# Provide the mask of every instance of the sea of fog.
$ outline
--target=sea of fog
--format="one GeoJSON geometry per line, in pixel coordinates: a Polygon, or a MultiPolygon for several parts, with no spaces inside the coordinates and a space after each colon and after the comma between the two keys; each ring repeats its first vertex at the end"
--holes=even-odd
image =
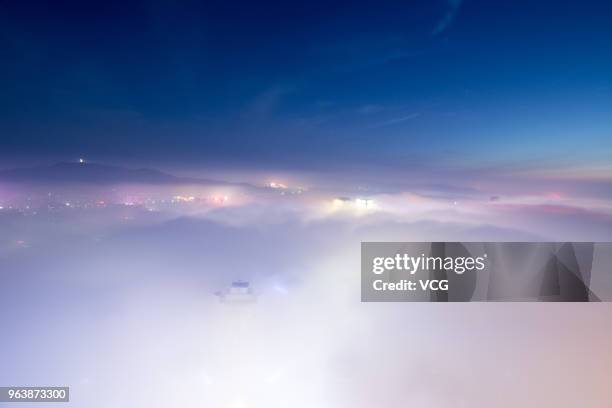
{"type": "Polygon", "coordinates": [[[566,224],[555,223],[556,212],[533,228],[512,228],[485,211],[463,218],[441,210],[409,217],[385,216],[384,212],[314,211],[312,202],[301,205],[268,199],[202,211],[151,211],[143,206],[117,206],[25,215],[16,211],[0,211],[0,385],[29,386],[70,386],[70,407],[97,408],[213,407],[218,408],[329,408],[420,407],[427,408],[604,407],[612,402],[609,380],[612,376],[612,304],[467,303],[457,304],[360,303],[360,241],[507,240],[547,239],[561,224],[565,239],[588,236],[591,223],[595,234],[605,234],[596,221],[564,218],[566,224]],[[215,294],[235,280],[249,281],[257,295],[257,303],[243,305],[223,304],[215,294]]]}

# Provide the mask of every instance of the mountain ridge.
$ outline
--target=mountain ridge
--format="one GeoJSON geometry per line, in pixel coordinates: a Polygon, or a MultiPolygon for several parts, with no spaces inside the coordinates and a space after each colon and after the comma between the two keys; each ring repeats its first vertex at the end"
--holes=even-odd
{"type": "Polygon", "coordinates": [[[202,184],[233,185],[237,184],[222,181],[198,178],[178,177],[155,169],[143,168],[134,169],[98,163],[78,162],[59,162],[52,165],[8,169],[0,171],[0,181],[21,182],[78,182],[98,184],[131,183],[153,184],[157,185],[164,184],[202,184]]]}

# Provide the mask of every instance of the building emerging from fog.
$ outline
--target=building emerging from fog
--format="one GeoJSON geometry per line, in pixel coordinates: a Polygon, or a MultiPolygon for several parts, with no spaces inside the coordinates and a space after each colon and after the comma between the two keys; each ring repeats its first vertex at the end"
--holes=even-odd
{"type": "Polygon", "coordinates": [[[257,300],[256,296],[251,287],[249,282],[245,281],[234,281],[229,287],[222,291],[217,293],[219,297],[220,302],[224,303],[237,304],[244,304],[253,303],[257,300]]]}

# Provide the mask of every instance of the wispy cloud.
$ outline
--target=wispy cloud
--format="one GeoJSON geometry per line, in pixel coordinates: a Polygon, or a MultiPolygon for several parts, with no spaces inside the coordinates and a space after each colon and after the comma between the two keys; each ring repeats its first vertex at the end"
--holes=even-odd
{"type": "Polygon", "coordinates": [[[382,122],[377,123],[371,126],[371,128],[377,128],[384,127],[397,124],[414,119],[420,116],[420,113],[416,112],[407,115],[395,118],[390,119],[382,122]]]}
{"type": "Polygon", "coordinates": [[[448,0],[448,8],[442,19],[438,21],[437,25],[433,28],[432,34],[435,36],[440,34],[447,30],[447,28],[451,25],[455,18],[457,14],[462,3],[462,0],[448,0]]]}
{"type": "Polygon", "coordinates": [[[279,105],[283,97],[295,91],[297,87],[294,85],[274,85],[256,96],[250,103],[247,110],[249,114],[256,116],[265,116],[273,112],[279,105]]]}
{"type": "Polygon", "coordinates": [[[357,111],[361,114],[371,114],[380,112],[384,110],[384,107],[383,107],[379,105],[367,104],[369,105],[364,105],[360,107],[357,111]]]}

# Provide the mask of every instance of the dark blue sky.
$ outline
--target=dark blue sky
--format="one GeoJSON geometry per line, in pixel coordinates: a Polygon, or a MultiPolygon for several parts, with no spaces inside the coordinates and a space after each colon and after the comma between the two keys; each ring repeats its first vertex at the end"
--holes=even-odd
{"type": "Polygon", "coordinates": [[[612,3],[585,1],[486,1],[454,0],[411,2],[312,2],[296,3],[163,1],[125,2],[1,1],[0,6],[0,134],[0,158],[6,162],[19,160],[68,159],[83,156],[98,160],[137,160],[150,163],[224,163],[242,166],[318,166],[437,161],[461,165],[560,162],[584,163],[609,162],[612,156],[612,3]]]}

